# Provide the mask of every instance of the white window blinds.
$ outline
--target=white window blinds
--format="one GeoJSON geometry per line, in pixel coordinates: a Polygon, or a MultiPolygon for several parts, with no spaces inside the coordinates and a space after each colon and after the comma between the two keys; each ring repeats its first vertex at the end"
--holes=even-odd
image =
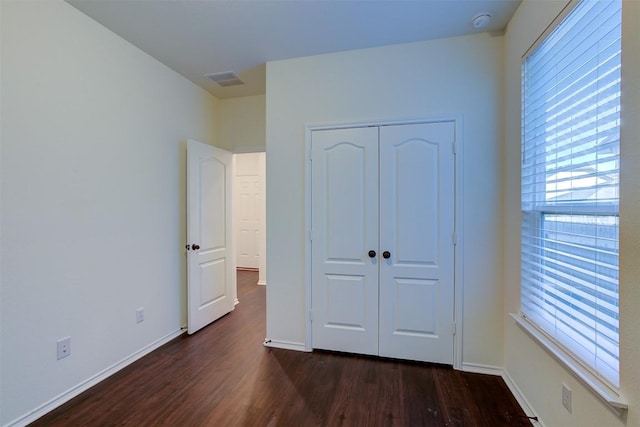
{"type": "Polygon", "coordinates": [[[524,315],[570,352],[584,365],[615,387],[619,387],[618,248],[619,151],[621,32],[621,0],[603,1],[583,0],[523,62],[522,85],[522,160],[521,193],[522,223],[521,270],[521,310],[524,315]]]}

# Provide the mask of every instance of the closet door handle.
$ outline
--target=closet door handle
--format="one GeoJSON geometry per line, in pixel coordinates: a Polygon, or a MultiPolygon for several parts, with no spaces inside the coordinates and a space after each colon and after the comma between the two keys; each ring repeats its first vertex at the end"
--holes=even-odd
{"type": "Polygon", "coordinates": [[[383,258],[388,259],[391,257],[391,253],[388,251],[384,251],[382,255],[383,255],[383,258]]]}
{"type": "Polygon", "coordinates": [[[200,248],[201,247],[197,244],[193,244],[192,247],[193,250],[199,250],[200,248]]]}
{"type": "Polygon", "coordinates": [[[368,252],[368,256],[371,258],[375,258],[376,256],[376,252],[375,250],[371,250],[368,252]]]}

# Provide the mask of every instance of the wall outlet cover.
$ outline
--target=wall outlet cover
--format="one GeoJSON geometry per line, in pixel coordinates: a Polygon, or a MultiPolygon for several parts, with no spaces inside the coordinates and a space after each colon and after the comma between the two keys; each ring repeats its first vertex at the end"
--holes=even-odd
{"type": "Polygon", "coordinates": [[[71,337],[67,337],[57,341],[57,359],[59,360],[64,358],[70,356],[71,352],[71,345],[70,341],[71,337]]]}
{"type": "Polygon", "coordinates": [[[562,387],[562,404],[569,413],[573,412],[572,411],[572,392],[570,388],[565,384],[563,382],[562,387]]]}

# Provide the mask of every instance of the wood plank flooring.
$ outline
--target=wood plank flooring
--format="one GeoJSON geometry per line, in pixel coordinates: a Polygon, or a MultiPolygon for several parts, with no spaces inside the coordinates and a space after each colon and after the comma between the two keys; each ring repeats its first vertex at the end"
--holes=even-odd
{"type": "Polygon", "coordinates": [[[465,426],[490,427],[531,425],[500,377],[459,372],[447,367],[325,352],[306,353],[267,348],[262,345],[265,334],[265,288],[257,285],[257,272],[239,271],[238,276],[238,296],[240,303],[233,312],[190,337],[183,335],[143,358],[31,424],[35,426],[299,426],[465,426]]]}

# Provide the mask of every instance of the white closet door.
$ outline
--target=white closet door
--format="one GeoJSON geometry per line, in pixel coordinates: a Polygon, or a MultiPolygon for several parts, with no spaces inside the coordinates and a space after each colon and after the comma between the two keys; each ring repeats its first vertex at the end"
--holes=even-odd
{"type": "Polygon", "coordinates": [[[378,251],[378,128],[356,128],[349,129],[314,131],[312,137],[312,268],[313,344],[315,348],[376,355],[378,350],[378,256],[369,257],[369,251],[378,251]]]}
{"type": "Polygon", "coordinates": [[[314,131],[312,137],[312,344],[317,348],[449,364],[453,363],[454,263],[455,173],[453,148],[455,129],[453,122],[314,131]]]}
{"type": "Polygon", "coordinates": [[[453,360],[453,338],[452,331],[454,300],[454,248],[452,240],[454,229],[454,162],[453,147],[455,131],[453,122],[380,127],[380,255],[389,252],[389,258],[380,257],[379,355],[387,357],[451,364],[453,360]]]}

